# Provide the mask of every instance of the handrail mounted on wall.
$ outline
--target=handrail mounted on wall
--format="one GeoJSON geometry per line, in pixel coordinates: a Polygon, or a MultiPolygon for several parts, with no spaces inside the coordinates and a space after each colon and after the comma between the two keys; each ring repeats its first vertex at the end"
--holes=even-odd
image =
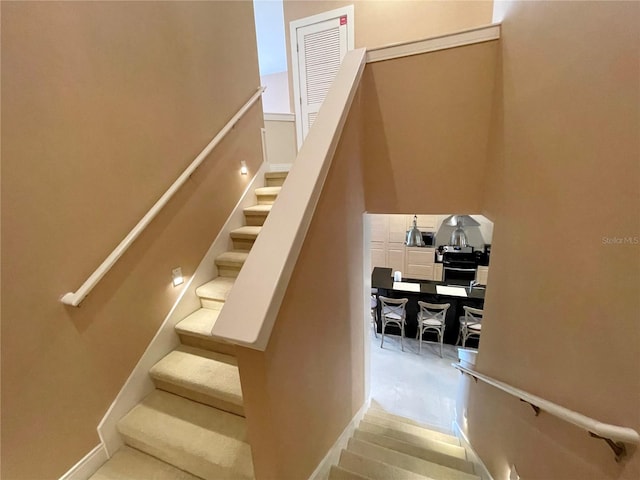
{"type": "Polygon", "coordinates": [[[77,307],[84,299],[144,230],[207,157],[236,124],[261,96],[265,89],[261,85],[252,96],[228,122],[200,153],[130,232],[101,264],[87,279],[76,292],[68,292],[59,299],[64,304],[77,307]]]}
{"type": "Polygon", "coordinates": [[[604,423],[522,390],[478,372],[461,364],[457,363],[452,365],[461,372],[469,375],[476,380],[480,380],[513,396],[530,405],[537,416],[543,411],[581,428],[587,431],[592,437],[604,440],[613,451],[618,462],[625,456],[627,452],[625,443],[635,445],[640,443],[640,434],[632,428],[604,423]]]}

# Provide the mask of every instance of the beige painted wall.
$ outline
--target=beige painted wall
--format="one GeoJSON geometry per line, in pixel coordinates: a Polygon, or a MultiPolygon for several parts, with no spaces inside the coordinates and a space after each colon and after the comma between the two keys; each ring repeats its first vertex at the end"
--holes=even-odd
{"type": "Polygon", "coordinates": [[[257,479],[307,479],[364,402],[364,331],[365,325],[363,273],[363,223],[364,199],[362,181],[362,151],[360,143],[360,110],[356,98],[328,174],[312,221],[282,304],[266,352],[261,352],[239,347],[237,353],[243,385],[243,395],[257,479]]]}
{"type": "MultiPolygon", "coordinates": [[[[284,0],[284,16],[287,56],[290,85],[293,85],[291,75],[290,22],[299,19],[349,5],[354,5],[355,27],[355,48],[365,47],[371,48],[420,39],[489,24],[492,22],[493,0],[462,1],[456,0],[424,0],[420,1],[408,0],[380,0],[336,1],[284,0]]],[[[293,96],[290,110],[293,111],[293,96]]],[[[289,89],[293,95],[293,88],[289,89]]]]}
{"type": "MultiPolygon", "coordinates": [[[[640,5],[636,2],[516,2],[506,4],[500,55],[500,80],[497,89],[485,202],[485,213],[495,221],[490,284],[485,305],[486,314],[477,365],[479,371],[602,421],[640,429],[640,204],[640,5]]],[[[536,418],[528,406],[489,387],[472,384],[468,426],[471,441],[497,479],[505,479],[510,464],[515,464],[522,479],[640,479],[640,455],[637,451],[627,462],[617,464],[605,442],[589,438],[588,433],[543,414],[536,418]]]]}
{"type": "Polygon", "coordinates": [[[180,292],[170,286],[170,268],[180,265],[187,276],[192,273],[244,189],[247,179],[237,175],[241,158],[255,171],[261,160],[261,105],[255,106],[88,297],[79,309],[63,306],[57,299],[82,283],[259,85],[251,2],[133,2],[2,2],[2,479],[57,478],[99,443],[95,428],[180,292]]]}
{"type": "Polygon", "coordinates": [[[366,207],[369,213],[409,213],[437,214],[448,211],[476,213],[481,211],[484,187],[483,182],[487,150],[498,43],[493,41],[475,45],[369,64],[364,71],[363,86],[366,143],[365,148],[366,167],[364,172],[366,207]]]}

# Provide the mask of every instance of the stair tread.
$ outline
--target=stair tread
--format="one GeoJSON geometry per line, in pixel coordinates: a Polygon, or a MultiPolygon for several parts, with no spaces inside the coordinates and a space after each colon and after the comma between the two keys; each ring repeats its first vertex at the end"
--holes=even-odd
{"type": "Polygon", "coordinates": [[[265,174],[265,178],[269,179],[270,178],[286,178],[289,172],[287,171],[273,171],[271,172],[266,172],[265,174]]]}
{"type": "Polygon", "coordinates": [[[179,333],[200,337],[208,339],[210,338],[212,328],[216,321],[220,312],[219,310],[214,310],[206,308],[201,308],[186,317],[175,326],[175,330],[179,333]]]}
{"type": "Polygon", "coordinates": [[[367,457],[346,450],[342,450],[338,466],[372,480],[434,480],[433,478],[413,472],[367,457]]]}
{"type": "Polygon", "coordinates": [[[416,457],[355,438],[351,438],[348,443],[347,450],[364,457],[372,458],[385,463],[391,465],[416,473],[441,480],[480,480],[478,476],[416,457]]]}
{"type": "Polygon", "coordinates": [[[447,430],[441,427],[424,423],[405,417],[388,412],[380,408],[372,407],[368,409],[367,413],[377,417],[387,418],[393,420],[411,425],[417,426],[423,428],[444,434],[456,438],[451,430],[447,430]]]}
{"type": "Polygon", "coordinates": [[[429,438],[443,442],[450,443],[454,445],[460,445],[460,442],[458,438],[452,435],[446,434],[426,428],[391,419],[390,418],[380,417],[367,412],[362,420],[372,423],[385,426],[393,429],[425,438],[429,438]]]}
{"type": "Polygon", "coordinates": [[[90,477],[90,480],[138,480],[142,479],[165,480],[199,480],[198,478],[184,471],[144,453],[130,447],[124,446],[118,451],[90,477]]]}
{"type": "Polygon", "coordinates": [[[472,462],[466,460],[466,453],[462,447],[457,447],[447,443],[433,441],[428,448],[423,445],[418,445],[383,435],[366,431],[367,430],[355,429],[353,437],[358,439],[419,458],[468,473],[474,473],[474,467],[472,462]]]}
{"type": "Polygon", "coordinates": [[[125,439],[125,443],[200,477],[207,479],[226,478],[248,479],[253,478],[253,468],[250,448],[246,438],[246,421],[242,417],[159,390],[155,390],[129,412],[118,424],[118,429],[125,439]]]}
{"type": "Polygon", "coordinates": [[[368,477],[365,477],[335,465],[332,465],[330,471],[328,480],[369,480],[368,477]]]}
{"type": "Polygon", "coordinates": [[[275,195],[279,194],[282,188],[281,186],[269,186],[265,187],[256,188],[254,193],[258,196],[267,195],[275,195]]]}
{"type": "Polygon", "coordinates": [[[399,440],[412,445],[442,453],[462,459],[466,459],[466,453],[463,447],[446,442],[442,442],[432,438],[427,438],[396,430],[390,427],[369,422],[362,420],[357,428],[359,430],[388,437],[399,440]]]}
{"type": "Polygon", "coordinates": [[[255,239],[261,231],[262,227],[260,226],[244,226],[234,230],[230,232],[231,238],[242,239],[255,239]]]}
{"type": "Polygon", "coordinates": [[[217,256],[215,260],[216,265],[232,265],[234,266],[243,264],[246,260],[250,252],[242,251],[227,251],[217,256]]]}
{"type": "Polygon", "coordinates": [[[220,277],[220,276],[200,286],[196,290],[196,294],[201,298],[205,298],[224,302],[234,284],[236,279],[232,277],[220,277]]]}
{"type": "Polygon", "coordinates": [[[149,370],[152,378],[164,381],[206,395],[224,400],[242,406],[242,395],[237,360],[232,356],[188,346],[182,345],[167,355],[149,370]]]}
{"type": "Polygon", "coordinates": [[[270,204],[267,205],[255,205],[244,208],[243,211],[246,213],[268,214],[273,206],[270,204]]]}

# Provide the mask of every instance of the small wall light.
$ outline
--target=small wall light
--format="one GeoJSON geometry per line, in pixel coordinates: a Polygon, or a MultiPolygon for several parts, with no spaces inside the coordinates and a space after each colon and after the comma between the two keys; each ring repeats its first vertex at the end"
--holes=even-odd
{"type": "Polygon", "coordinates": [[[243,175],[247,175],[248,173],[248,169],[246,163],[246,161],[241,161],[241,166],[240,173],[243,175]]]}
{"type": "Polygon", "coordinates": [[[182,272],[181,267],[178,267],[172,270],[172,282],[174,287],[178,286],[184,283],[184,280],[182,272]]]}
{"type": "Polygon", "coordinates": [[[510,471],[510,473],[509,480],[520,480],[520,477],[516,469],[515,465],[512,464],[510,471]]]}

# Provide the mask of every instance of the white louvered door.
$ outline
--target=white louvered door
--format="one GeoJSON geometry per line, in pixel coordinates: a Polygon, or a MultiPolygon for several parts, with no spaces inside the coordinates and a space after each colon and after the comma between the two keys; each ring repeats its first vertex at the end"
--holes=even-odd
{"type": "Polygon", "coordinates": [[[297,54],[293,62],[294,70],[294,90],[296,97],[296,115],[298,135],[298,145],[301,146],[304,139],[312,126],[330,87],[339,69],[342,60],[347,51],[353,48],[353,31],[352,27],[353,13],[352,9],[339,9],[316,16],[292,22],[292,35],[295,31],[296,50],[297,54]]]}

